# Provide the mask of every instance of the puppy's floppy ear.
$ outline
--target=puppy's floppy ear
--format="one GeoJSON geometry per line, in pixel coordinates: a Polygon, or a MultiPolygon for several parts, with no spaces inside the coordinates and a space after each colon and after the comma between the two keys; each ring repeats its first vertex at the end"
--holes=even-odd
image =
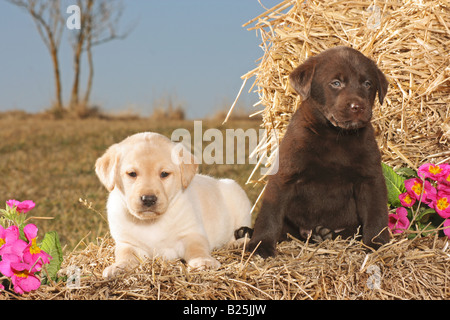
{"type": "Polygon", "coordinates": [[[95,166],[95,171],[100,181],[103,183],[107,190],[111,192],[115,188],[116,172],[117,168],[119,159],[119,148],[117,144],[110,146],[103,156],[97,159],[95,166]]]}
{"type": "Polygon", "coordinates": [[[380,106],[383,102],[383,101],[388,89],[388,84],[389,84],[385,76],[377,66],[376,68],[378,81],[377,83],[378,99],[379,97],[380,106]]]}
{"type": "Polygon", "coordinates": [[[311,58],[307,59],[304,63],[295,69],[289,76],[290,84],[301,97],[305,101],[310,95],[311,84],[313,77],[315,69],[316,63],[315,59],[311,57],[311,58]]]}
{"type": "Polygon", "coordinates": [[[187,188],[197,172],[198,166],[195,162],[195,157],[180,143],[176,143],[172,149],[172,160],[175,164],[179,165],[180,169],[181,182],[183,189],[187,188]]]}
{"type": "Polygon", "coordinates": [[[190,163],[182,163],[180,167],[181,175],[181,180],[183,188],[186,189],[189,185],[191,181],[194,177],[197,172],[198,166],[198,164],[195,164],[193,161],[194,158],[192,156],[192,162],[190,163]]]}

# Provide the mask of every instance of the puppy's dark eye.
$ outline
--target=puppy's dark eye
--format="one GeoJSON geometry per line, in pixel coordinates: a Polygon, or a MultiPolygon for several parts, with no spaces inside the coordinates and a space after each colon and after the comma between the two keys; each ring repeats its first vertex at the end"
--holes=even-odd
{"type": "Polygon", "coordinates": [[[371,81],[368,80],[364,82],[363,85],[366,89],[367,89],[371,88],[372,84],[371,81]]]}
{"type": "Polygon", "coordinates": [[[330,82],[331,87],[336,88],[341,88],[343,86],[341,82],[338,80],[334,80],[330,82]]]}
{"type": "Polygon", "coordinates": [[[133,171],[131,172],[127,172],[127,175],[133,178],[137,177],[137,173],[133,171]]]}
{"type": "Polygon", "coordinates": [[[161,172],[160,176],[161,178],[165,178],[169,176],[171,174],[169,173],[164,171],[162,172],[161,172]]]}

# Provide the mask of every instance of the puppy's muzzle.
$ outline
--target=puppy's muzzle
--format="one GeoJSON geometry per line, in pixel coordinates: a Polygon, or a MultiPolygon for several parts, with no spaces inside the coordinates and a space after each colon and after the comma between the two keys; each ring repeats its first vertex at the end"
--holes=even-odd
{"type": "Polygon", "coordinates": [[[141,200],[144,206],[149,207],[150,207],[156,204],[158,198],[154,195],[143,195],[142,197],[141,195],[141,200]]]}

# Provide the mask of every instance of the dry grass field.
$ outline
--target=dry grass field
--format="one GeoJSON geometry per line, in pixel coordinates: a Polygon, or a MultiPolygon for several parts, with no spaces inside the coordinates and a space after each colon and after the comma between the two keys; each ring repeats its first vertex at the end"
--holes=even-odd
{"type": "MultiPolygon", "coordinates": [[[[108,226],[104,218],[107,192],[95,175],[94,166],[96,159],[112,144],[120,141],[126,137],[135,133],[145,131],[155,131],[170,137],[174,129],[185,128],[192,131],[193,121],[173,121],[141,119],[123,119],[109,120],[95,119],[75,120],[69,119],[55,120],[38,117],[0,117],[0,203],[3,208],[8,199],[29,200],[36,202],[36,208],[29,214],[34,216],[53,217],[53,220],[40,220],[36,223],[40,229],[40,233],[54,230],[58,232],[65,252],[69,252],[82,240],[88,243],[107,233],[108,226]],[[91,205],[91,210],[78,200],[84,200],[91,205]]],[[[254,165],[246,165],[199,165],[200,172],[218,177],[228,177],[236,179],[246,190],[251,199],[255,200],[261,189],[245,183],[254,165]]],[[[257,128],[258,123],[254,121],[241,121],[221,126],[220,121],[203,121],[203,132],[209,128],[217,128],[223,131],[227,128],[257,128]]]]}

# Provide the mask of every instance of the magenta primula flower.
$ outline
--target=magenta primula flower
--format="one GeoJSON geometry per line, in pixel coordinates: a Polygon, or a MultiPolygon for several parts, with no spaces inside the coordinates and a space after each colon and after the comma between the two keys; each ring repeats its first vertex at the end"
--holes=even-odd
{"type": "Polygon", "coordinates": [[[434,206],[433,206],[437,213],[443,218],[450,218],[450,193],[439,191],[438,191],[435,202],[433,202],[434,206]]]}
{"type": "Polygon", "coordinates": [[[31,200],[26,200],[22,202],[12,199],[6,202],[6,203],[9,207],[13,208],[15,207],[17,211],[18,212],[22,213],[26,213],[31,210],[35,207],[35,203],[31,200]]]}
{"type": "Polygon", "coordinates": [[[439,179],[438,178],[438,183],[443,184],[449,186],[450,186],[450,164],[441,164],[440,167],[442,167],[443,171],[443,173],[439,179]]]}
{"type": "Polygon", "coordinates": [[[20,236],[18,227],[14,225],[9,227],[5,230],[0,224],[0,255],[7,254],[15,254],[21,256],[23,251],[27,245],[27,243],[19,238],[20,236]]]}
{"type": "Polygon", "coordinates": [[[3,275],[11,278],[11,281],[14,286],[14,291],[17,293],[22,294],[25,292],[29,292],[38,289],[40,285],[40,280],[34,274],[30,269],[33,268],[31,264],[22,262],[20,257],[14,254],[3,254],[0,263],[0,271],[3,275]]]}
{"type": "Polygon", "coordinates": [[[404,193],[399,195],[399,199],[402,205],[406,207],[410,207],[413,206],[416,201],[416,198],[411,196],[408,192],[404,193]]]}
{"type": "Polygon", "coordinates": [[[51,256],[40,248],[39,247],[36,242],[38,229],[35,224],[28,224],[24,227],[23,231],[29,243],[23,251],[23,257],[24,261],[33,265],[34,263],[35,267],[33,269],[36,271],[40,271],[43,263],[49,263],[52,258],[51,256]]]}
{"type": "Polygon", "coordinates": [[[410,222],[407,217],[407,211],[404,207],[400,207],[396,209],[396,213],[393,213],[389,214],[388,226],[392,231],[394,233],[401,233],[409,228],[410,222]]]}
{"type": "Polygon", "coordinates": [[[418,172],[417,172],[419,177],[425,178],[429,178],[435,181],[438,181],[446,172],[445,167],[442,165],[435,165],[430,163],[426,163],[419,167],[418,172]]]}
{"type": "Polygon", "coordinates": [[[431,184],[430,182],[425,180],[424,183],[421,179],[417,178],[413,178],[411,179],[405,180],[405,187],[409,195],[417,200],[421,200],[424,204],[432,204],[435,200],[437,191],[431,184]]]}

